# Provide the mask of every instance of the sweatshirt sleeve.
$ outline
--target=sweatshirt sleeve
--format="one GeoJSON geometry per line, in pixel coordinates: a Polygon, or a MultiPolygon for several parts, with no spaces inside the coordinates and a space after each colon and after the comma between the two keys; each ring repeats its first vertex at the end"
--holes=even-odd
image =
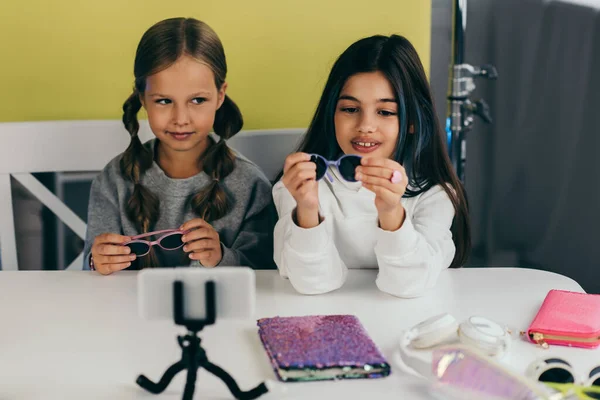
{"type": "Polygon", "coordinates": [[[274,239],[274,258],[281,276],[289,279],[292,285],[301,294],[317,294],[329,292],[340,288],[346,280],[347,274],[347,268],[339,255],[332,237],[331,230],[326,218],[316,227],[308,229],[301,228],[294,221],[294,215],[296,208],[296,202],[282,182],[278,182],[273,189],[273,197],[279,218],[275,226],[274,239]]]}
{"type": "Polygon", "coordinates": [[[121,223],[121,218],[118,200],[118,195],[111,180],[108,168],[106,168],[92,182],[88,207],[88,214],[86,236],[84,248],[84,259],[83,270],[90,270],[90,265],[89,260],[92,246],[96,236],[105,233],[123,234],[123,229],[121,223]]]}
{"type": "Polygon", "coordinates": [[[375,252],[378,260],[379,272],[376,283],[380,290],[398,297],[417,297],[434,286],[441,271],[449,267],[454,257],[455,249],[451,231],[451,227],[455,213],[453,205],[449,197],[442,187],[438,185],[423,193],[417,203],[411,215],[407,213],[404,223],[397,231],[391,232],[378,228],[375,252]]]}
{"type": "Polygon", "coordinates": [[[273,230],[275,219],[275,211],[271,194],[271,184],[265,179],[256,179],[251,191],[251,195],[244,218],[239,232],[230,247],[222,243],[222,248],[223,254],[219,265],[232,265],[247,266],[257,269],[274,269],[273,256],[273,230]]]}

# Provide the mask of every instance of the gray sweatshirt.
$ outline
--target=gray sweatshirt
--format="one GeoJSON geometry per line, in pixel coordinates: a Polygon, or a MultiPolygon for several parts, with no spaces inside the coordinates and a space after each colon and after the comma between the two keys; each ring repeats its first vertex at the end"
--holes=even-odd
{"type": "MultiPolygon", "coordinates": [[[[247,266],[257,269],[268,269],[275,268],[273,261],[273,230],[276,216],[272,200],[270,182],[256,165],[236,153],[235,168],[221,183],[232,200],[232,207],[228,215],[210,223],[220,235],[223,251],[223,257],[219,265],[230,266],[247,266]]],[[[140,234],[134,223],[127,218],[125,208],[133,189],[133,184],[121,176],[119,163],[121,154],[112,160],[94,180],[91,187],[86,238],[84,250],[84,269],[89,269],[89,255],[95,237],[103,233],[113,233],[129,236],[140,234]]],[[[198,217],[191,208],[190,198],[211,181],[210,177],[203,172],[186,179],[170,179],[154,161],[152,167],[143,174],[140,182],[160,199],[160,211],[159,218],[152,230],[176,229],[183,223],[198,217]]],[[[171,267],[192,265],[197,267],[199,262],[190,260],[182,249],[166,251],[155,245],[154,250],[162,267],[171,267]]],[[[155,139],[145,144],[153,151],[155,139]]],[[[138,264],[134,261],[128,269],[136,269],[138,264]]],[[[156,240],[153,237],[146,240],[156,240]]]]}

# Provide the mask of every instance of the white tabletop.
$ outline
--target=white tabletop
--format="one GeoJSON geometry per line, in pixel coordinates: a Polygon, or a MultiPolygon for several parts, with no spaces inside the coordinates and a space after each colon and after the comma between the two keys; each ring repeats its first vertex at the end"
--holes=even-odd
{"type": "MultiPolygon", "coordinates": [[[[123,272],[106,277],[89,272],[22,272],[0,272],[0,399],[181,399],[185,373],[180,373],[163,394],[158,396],[147,393],[134,383],[140,372],[157,381],[166,368],[181,357],[175,337],[185,331],[169,322],[140,320],[137,313],[135,272],[123,272]]],[[[423,297],[415,299],[399,299],[378,291],[374,283],[376,270],[351,271],[344,287],[332,293],[316,296],[303,296],[295,293],[291,285],[274,271],[257,271],[257,317],[327,314],[356,314],[392,364],[392,376],[382,379],[287,384],[287,398],[300,399],[358,398],[397,399],[402,398],[427,399],[426,387],[394,366],[393,359],[396,352],[399,332],[433,315],[448,311],[461,320],[477,313],[520,330],[526,329],[549,289],[583,291],[577,283],[563,276],[535,270],[500,268],[450,270],[443,273],[435,289],[423,297]]],[[[221,322],[205,329],[202,335],[209,359],[231,373],[243,389],[249,389],[265,379],[275,379],[257,334],[256,321],[243,322],[221,322]]],[[[555,347],[546,351],[526,342],[516,341],[512,350],[529,361],[541,356],[560,356],[570,360],[577,370],[585,374],[594,363],[600,364],[600,351],[555,347]]],[[[224,385],[206,372],[200,372],[195,399],[232,399],[224,385]]]]}

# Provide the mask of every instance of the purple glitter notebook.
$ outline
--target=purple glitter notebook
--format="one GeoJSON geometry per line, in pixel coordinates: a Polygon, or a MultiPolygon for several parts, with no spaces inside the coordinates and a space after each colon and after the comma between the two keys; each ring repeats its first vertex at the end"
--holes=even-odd
{"type": "Polygon", "coordinates": [[[389,364],[357,318],[351,315],[331,315],[325,316],[283,317],[265,318],[258,320],[259,334],[277,376],[282,381],[304,381],[367,378],[378,378],[387,376],[391,373],[389,364]]]}

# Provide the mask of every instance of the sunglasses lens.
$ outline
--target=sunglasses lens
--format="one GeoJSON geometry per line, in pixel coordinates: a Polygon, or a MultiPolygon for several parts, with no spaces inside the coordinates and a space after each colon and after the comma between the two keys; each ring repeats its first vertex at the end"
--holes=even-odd
{"type": "Polygon", "coordinates": [[[131,253],[136,255],[137,256],[141,256],[146,254],[149,250],[149,248],[148,244],[139,242],[135,242],[125,245],[131,249],[131,253]]]}
{"type": "Polygon", "coordinates": [[[327,165],[324,160],[320,157],[313,155],[311,157],[311,161],[315,163],[317,165],[316,174],[316,180],[318,180],[322,179],[325,174],[327,170],[327,165]]]}
{"type": "Polygon", "coordinates": [[[356,168],[360,165],[361,161],[361,157],[352,155],[349,155],[342,158],[339,163],[339,171],[343,178],[348,181],[352,182],[356,182],[355,176],[356,172],[356,168]]]}
{"type": "MultiPolygon", "coordinates": [[[[593,389],[597,390],[595,391],[600,391],[600,366],[599,366],[595,368],[590,372],[589,377],[591,381],[590,383],[593,389]]],[[[600,399],[600,392],[592,392],[589,390],[585,390],[584,388],[584,392],[589,398],[596,399],[600,399]]]]}
{"type": "MultiPolygon", "coordinates": [[[[598,392],[593,392],[590,390],[583,389],[584,394],[589,398],[594,399],[600,399],[600,393],[598,392]]],[[[594,386],[594,389],[600,389],[600,386],[594,386]]]]}
{"type": "Polygon", "coordinates": [[[559,366],[555,366],[545,371],[539,376],[538,380],[541,382],[558,383],[563,384],[570,383],[574,383],[574,378],[570,371],[564,368],[559,366]]]}
{"type": "Polygon", "coordinates": [[[183,245],[182,238],[182,234],[178,233],[179,234],[174,234],[167,236],[161,240],[160,244],[164,249],[171,250],[177,249],[183,245]]]}

